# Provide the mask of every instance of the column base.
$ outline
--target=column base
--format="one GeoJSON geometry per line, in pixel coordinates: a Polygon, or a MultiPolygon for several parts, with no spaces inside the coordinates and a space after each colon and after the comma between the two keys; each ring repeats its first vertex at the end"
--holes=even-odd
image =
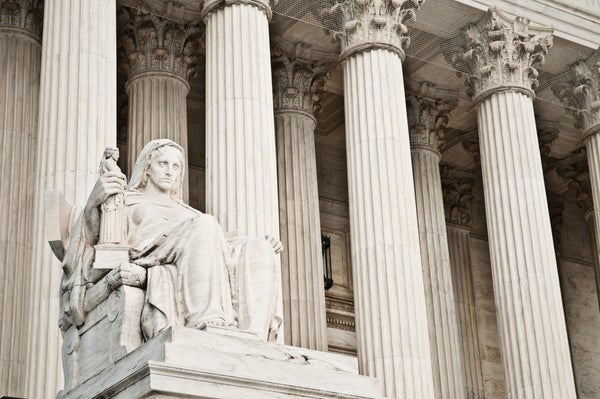
{"type": "Polygon", "coordinates": [[[217,329],[202,331],[181,327],[172,327],[158,336],[68,391],[59,393],[58,399],[101,397],[106,398],[204,398],[225,399],[346,398],[350,399],[383,398],[383,387],[381,382],[373,378],[358,375],[356,360],[347,356],[267,343],[238,334],[233,336],[217,329]]]}

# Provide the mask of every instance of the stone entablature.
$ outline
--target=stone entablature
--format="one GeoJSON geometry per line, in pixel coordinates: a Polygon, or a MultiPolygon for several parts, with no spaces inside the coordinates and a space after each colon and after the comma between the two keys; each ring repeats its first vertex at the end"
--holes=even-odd
{"type": "Polygon", "coordinates": [[[317,62],[311,60],[309,46],[304,43],[297,43],[293,54],[279,47],[274,48],[272,52],[273,70],[273,98],[275,111],[286,110],[293,110],[305,112],[312,117],[318,113],[321,107],[320,103],[325,87],[327,76],[334,66],[317,62]]]}
{"type": "Polygon", "coordinates": [[[121,8],[118,16],[120,45],[126,56],[123,67],[127,70],[129,79],[146,72],[155,72],[168,73],[181,78],[187,83],[187,78],[195,72],[198,61],[198,57],[201,46],[201,35],[204,30],[198,22],[180,24],[159,16],[132,9],[121,8]]]}
{"type": "Polygon", "coordinates": [[[553,42],[552,29],[547,27],[533,26],[527,18],[519,17],[512,19],[493,8],[476,24],[469,25],[464,28],[464,37],[460,39],[461,43],[458,47],[449,51],[446,55],[450,63],[460,71],[467,74],[468,95],[473,96],[474,102],[479,101],[490,94],[502,90],[513,90],[520,91],[532,97],[539,84],[536,66],[544,63],[546,55],[553,42]]]}
{"type": "Polygon", "coordinates": [[[41,39],[43,16],[43,0],[28,0],[22,1],[0,0],[0,29],[9,28],[15,28],[24,30],[33,35],[37,39],[41,39]]]}
{"type": "Polygon", "coordinates": [[[411,44],[406,23],[416,19],[415,12],[425,0],[328,0],[329,8],[322,11],[323,24],[327,27],[334,27],[331,32],[332,36],[339,44],[341,48],[340,60],[354,53],[374,48],[384,48],[398,53],[403,60],[405,56],[405,49],[411,44]]]}
{"type": "Polygon", "coordinates": [[[424,89],[431,85],[427,83],[423,83],[421,92],[408,92],[406,97],[407,101],[407,114],[410,138],[411,148],[422,147],[426,147],[437,152],[443,148],[445,144],[445,130],[452,112],[457,107],[457,100],[448,98],[444,99],[440,98],[434,98],[423,95],[424,89]]]}

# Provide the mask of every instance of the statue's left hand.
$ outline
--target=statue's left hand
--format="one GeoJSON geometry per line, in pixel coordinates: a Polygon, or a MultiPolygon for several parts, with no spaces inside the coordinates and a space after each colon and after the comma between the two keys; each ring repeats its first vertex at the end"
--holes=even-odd
{"type": "Polygon", "coordinates": [[[265,238],[271,245],[275,254],[278,254],[282,252],[284,248],[282,242],[276,238],[272,236],[266,234],[265,238]]]}

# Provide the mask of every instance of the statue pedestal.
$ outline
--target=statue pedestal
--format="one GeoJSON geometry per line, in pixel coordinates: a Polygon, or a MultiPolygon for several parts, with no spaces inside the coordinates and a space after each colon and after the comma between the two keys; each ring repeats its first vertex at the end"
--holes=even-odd
{"type": "Polygon", "coordinates": [[[140,398],[273,399],[298,398],[343,398],[362,399],[383,397],[383,388],[381,382],[372,378],[358,375],[356,371],[356,359],[347,356],[267,343],[258,340],[253,336],[239,331],[213,327],[203,331],[180,327],[174,327],[165,331],[139,348],[126,355],[68,391],[59,393],[57,399],[90,398],[94,397],[135,399],[140,398]]]}

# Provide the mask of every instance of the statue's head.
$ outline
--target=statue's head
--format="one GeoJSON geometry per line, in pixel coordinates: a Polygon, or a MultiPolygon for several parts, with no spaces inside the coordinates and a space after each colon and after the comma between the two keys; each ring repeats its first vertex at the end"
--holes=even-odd
{"type": "Polygon", "coordinates": [[[168,139],[159,139],[151,141],[142,149],[134,167],[128,187],[128,190],[139,191],[144,191],[149,182],[150,176],[153,171],[151,167],[164,157],[172,157],[174,153],[179,159],[179,164],[177,169],[176,182],[173,186],[170,194],[173,199],[178,200],[182,200],[182,188],[184,177],[185,166],[184,151],[182,147],[173,141],[168,139]]]}

